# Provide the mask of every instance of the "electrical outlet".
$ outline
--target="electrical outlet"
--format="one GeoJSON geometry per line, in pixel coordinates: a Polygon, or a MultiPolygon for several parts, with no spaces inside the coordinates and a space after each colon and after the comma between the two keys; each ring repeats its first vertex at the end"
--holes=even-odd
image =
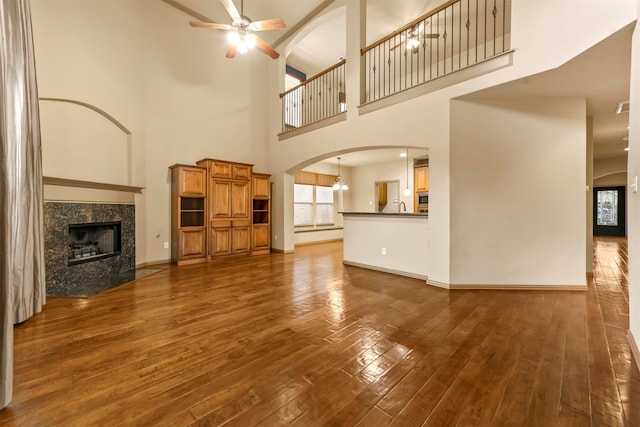
{"type": "Polygon", "coordinates": [[[168,249],[169,247],[169,242],[164,242],[164,249],[168,249]]]}
{"type": "Polygon", "coordinates": [[[382,255],[386,255],[387,253],[387,252],[386,248],[382,248],[381,253],[382,255]]]}
{"type": "Polygon", "coordinates": [[[276,235],[274,235],[274,240],[277,241],[278,240],[278,236],[276,235]]]}

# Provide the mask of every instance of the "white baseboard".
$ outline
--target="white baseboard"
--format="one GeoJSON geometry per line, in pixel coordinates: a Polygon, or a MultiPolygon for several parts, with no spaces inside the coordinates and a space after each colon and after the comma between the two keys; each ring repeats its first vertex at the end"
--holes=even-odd
{"type": "Polygon", "coordinates": [[[374,266],[366,264],[359,263],[343,260],[343,264],[372,270],[393,274],[427,281],[427,276],[406,272],[374,266]]]}
{"type": "Polygon", "coordinates": [[[166,259],[168,260],[161,260],[153,261],[137,264],[135,265],[136,269],[144,268],[158,265],[162,265],[171,264],[171,259],[166,259]]]}
{"type": "Polygon", "coordinates": [[[330,239],[314,241],[296,243],[295,242],[294,247],[318,244],[336,242],[342,242],[344,238],[337,238],[333,239],[330,239]]]}
{"type": "Polygon", "coordinates": [[[448,284],[431,280],[427,280],[427,284],[431,286],[452,290],[520,290],[537,291],[542,290],[546,291],[550,290],[559,291],[587,291],[587,285],[511,285],[489,284],[448,284]]]}
{"type": "Polygon", "coordinates": [[[496,284],[450,284],[448,289],[455,290],[520,290],[541,291],[539,290],[547,291],[551,290],[556,291],[587,291],[588,289],[587,284],[581,285],[514,285],[510,284],[506,285],[496,284]]]}
{"type": "Polygon", "coordinates": [[[281,253],[288,254],[293,253],[296,251],[294,250],[286,250],[274,248],[272,246],[271,251],[272,252],[277,253],[281,253]]]}

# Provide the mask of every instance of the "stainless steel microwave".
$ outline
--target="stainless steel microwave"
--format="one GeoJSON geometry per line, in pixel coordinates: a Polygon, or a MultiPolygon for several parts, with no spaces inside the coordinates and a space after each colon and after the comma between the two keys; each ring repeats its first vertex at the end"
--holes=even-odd
{"type": "Polygon", "coordinates": [[[418,207],[427,207],[429,203],[428,199],[429,197],[429,193],[427,192],[419,192],[417,196],[417,201],[418,207]]]}

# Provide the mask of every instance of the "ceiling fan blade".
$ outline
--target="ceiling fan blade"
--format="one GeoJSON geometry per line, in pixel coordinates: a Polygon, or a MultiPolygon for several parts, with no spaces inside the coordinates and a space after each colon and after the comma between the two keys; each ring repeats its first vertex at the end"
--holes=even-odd
{"type": "Polygon", "coordinates": [[[221,30],[229,30],[233,28],[233,27],[227,24],[211,23],[192,21],[188,23],[190,24],[189,25],[195,28],[205,28],[221,30]]]}
{"type": "Polygon", "coordinates": [[[279,18],[274,18],[276,19],[271,19],[252,22],[249,27],[253,31],[261,31],[275,29],[285,28],[286,25],[283,19],[279,18]]]}
{"type": "Polygon", "coordinates": [[[235,22],[242,21],[242,18],[232,0],[220,0],[222,4],[225,8],[233,21],[235,22]]]}
{"type": "Polygon", "coordinates": [[[225,55],[226,58],[231,59],[235,58],[237,47],[233,45],[229,45],[225,55]]]}
{"type": "Polygon", "coordinates": [[[267,43],[262,39],[254,34],[255,39],[257,47],[272,58],[276,59],[280,56],[278,52],[277,52],[267,43]]]}

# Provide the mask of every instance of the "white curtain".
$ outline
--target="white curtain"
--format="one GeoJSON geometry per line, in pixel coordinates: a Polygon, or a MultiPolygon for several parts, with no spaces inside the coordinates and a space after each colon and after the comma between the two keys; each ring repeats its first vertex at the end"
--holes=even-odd
{"type": "Polygon", "coordinates": [[[0,322],[0,340],[1,344],[0,365],[0,407],[4,408],[11,402],[13,383],[13,324],[22,322],[41,310],[45,297],[42,201],[42,165],[38,101],[29,0],[0,0],[0,322]]]}

